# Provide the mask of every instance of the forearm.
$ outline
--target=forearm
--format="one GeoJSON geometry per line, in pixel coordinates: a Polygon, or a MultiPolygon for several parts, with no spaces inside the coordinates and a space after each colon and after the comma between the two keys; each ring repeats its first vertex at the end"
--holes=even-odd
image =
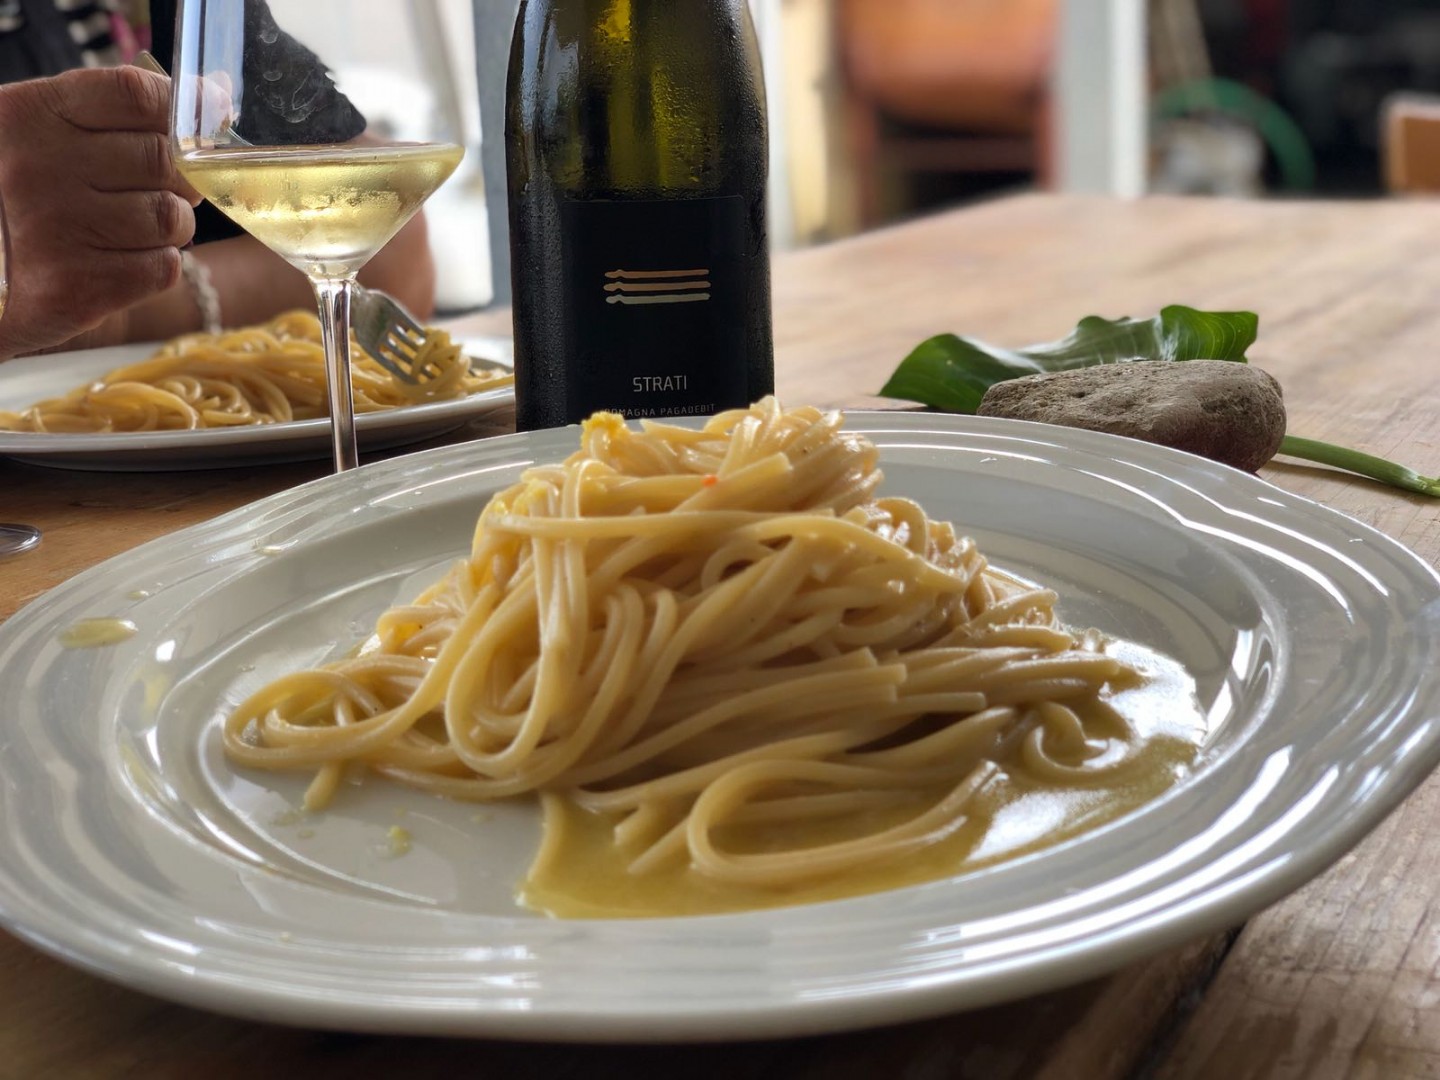
{"type": "MultiPolygon", "coordinates": [[[[315,306],[314,296],[306,277],[250,236],[241,236],[195,246],[191,252],[206,269],[219,296],[224,326],[235,327],[262,323],[285,311],[315,306]]],[[[395,296],[421,319],[433,313],[435,274],[423,220],[417,215],[360,273],[361,282],[395,296]]],[[[182,283],[129,310],[125,337],[132,341],[161,340],[202,329],[202,315],[188,282],[182,283]]]]}

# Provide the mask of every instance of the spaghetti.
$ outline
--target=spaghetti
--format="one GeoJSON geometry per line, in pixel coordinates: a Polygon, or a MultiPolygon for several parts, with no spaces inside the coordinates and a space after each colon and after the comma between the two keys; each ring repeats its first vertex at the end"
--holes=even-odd
{"type": "MultiPolygon", "coordinates": [[[[48,433],[142,432],[268,424],[319,418],[328,415],[324,358],[319,320],[314,314],[295,310],[263,326],[179,337],[144,361],[114,370],[98,381],[16,413],[0,410],[0,430],[48,433]]],[[[509,377],[473,373],[460,347],[444,332],[431,329],[416,363],[434,369],[435,377],[417,385],[402,383],[357,347],[352,352],[351,375],[357,414],[456,398],[504,385],[509,377]]]]}
{"type": "Polygon", "coordinates": [[[243,702],[224,723],[224,747],[237,765],[316,771],[305,800],[311,810],[331,802],[350,762],[402,783],[458,799],[495,800],[540,793],[550,828],[569,812],[599,817],[634,878],[677,865],[718,885],[782,890],[915,853],[957,832],[1005,766],[1052,784],[1090,783],[1133,767],[1137,733],[1106,698],[1138,675],[1093,632],[1072,635],[1054,617],[1055,594],[991,569],[974,544],[905,499],[878,497],[877,449],[842,429],[839,415],[806,408],[785,411],[769,398],[751,409],[720,414],[697,430],[649,422],[635,432],[616,415],[598,414],[584,425],[581,449],[562,464],[536,466],[489,503],[479,518],[470,556],[417,599],[384,613],[371,640],[350,658],[278,679],[243,702]]]}

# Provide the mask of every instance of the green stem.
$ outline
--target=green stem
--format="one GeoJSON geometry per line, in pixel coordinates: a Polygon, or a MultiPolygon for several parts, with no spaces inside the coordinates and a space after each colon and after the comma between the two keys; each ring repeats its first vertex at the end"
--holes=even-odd
{"type": "Polygon", "coordinates": [[[1282,442],[1279,453],[1362,475],[1398,488],[1434,497],[1440,497],[1440,478],[1425,477],[1407,467],[1391,461],[1355,450],[1320,441],[1287,435],[1282,442]]]}

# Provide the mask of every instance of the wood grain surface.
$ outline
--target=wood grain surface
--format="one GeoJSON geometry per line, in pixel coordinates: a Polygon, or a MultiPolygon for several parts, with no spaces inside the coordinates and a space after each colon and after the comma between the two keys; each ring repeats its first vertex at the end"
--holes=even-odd
{"type": "MultiPolygon", "coordinates": [[[[820,1038],[700,1047],[550,1046],[333,1035],[232,1020],[165,1003],[80,973],[0,933],[0,1077],[381,1076],[582,1076],[998,1078],[1440,1077],[1440,846],[1431,837],[1440,816],[1440,783],[1432,778],[1386,823],[1327,873],[1232,934],[1211,936],[1096,981],[998,1008],[876,1031],[820,1038]]],[[[1401,459],[1431,476],[1440,469],[1440,203],[1256,203],[1157,199],[1133,203],[1028,195],[991,203],[782,258],[776,264],[777,377],[784,401],[895,407],[871,397],[900,358],[923,337],[951,329],[1013,346],[1060,336],[1085,314],[1148,314],[1171,302],[1260,312],[1261,338],[1251,357],[1285,386],[1292,432],[1401,459]]],[[[85,474],[0,462],[0,519],[33,522],[47,531],[39,551],[0,562],[0,619],[95,562],[324,472],[324,463],[171,474],[85,474]]],[[[1440,565],[1440,503],[1318,468],[1277,462],[1263,472],[1272,482],[1365,520],[1440,565]]],[[[503,315],[485,315],[460,324],[477,333],[503,326],[503,315]]],[[[504,416],[448,438],[492,434],[509,422],[504,416]]]]}

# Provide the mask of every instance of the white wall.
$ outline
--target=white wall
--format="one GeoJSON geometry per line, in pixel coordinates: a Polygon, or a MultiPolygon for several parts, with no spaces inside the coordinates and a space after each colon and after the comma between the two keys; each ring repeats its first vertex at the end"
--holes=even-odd
{"type": "Polygon", "coordinates": [[[1058,187],[1063,191],[1134,197],[1144,193],[1147,173],[1147,71],[1145,0],[1064,0],[1056,86],[1057,130],[1058,138],[1056,168],[1058,187]]]}

